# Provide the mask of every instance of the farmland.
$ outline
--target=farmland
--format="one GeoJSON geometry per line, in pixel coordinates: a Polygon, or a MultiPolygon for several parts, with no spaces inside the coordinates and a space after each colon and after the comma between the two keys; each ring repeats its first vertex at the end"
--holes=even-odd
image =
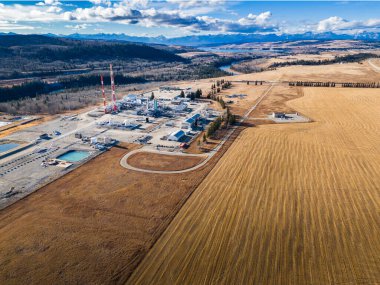
{"type": "Polygon", "coordinates": [[[2,254],[0,256],[0,284],[62,284],[66,283],[99,284],[122,283],[131,273],[133,269],[170,221],[199,181],[203,178],[204,173],[198,172],[190,177],[171,175],[162,176],[129,171],[119,166],[119,159],[127,152],[136,149],[136,145],[123,144],[103,154],[81,167],[50,184],[1,212],[0,233],[0,246],[2,254]]]}
{"type": "Polygon", "coordinates": [[[156,170],[160,171],[161,170],[170,171],[181,170],[189,168],[194,166],[200,163],[203,159],[200,157],[192,156],[188,156],[184,157],[172,155],[164,155],[155,153],[141,152],[133,155],[128,159],[128,163],[133,165],[138,168],[146,169],[151,170],[156,170]]]}
{"type": "Polygon", "coordinates": [[[305,88],[303,97],[288,102],[289,107],[296,109],[315,121],[307,124],[263,125],[245,130],[194,193],[134,273],[127,284],[376,284],[380,279],[379,269],[380,265],[379,219],[380,151],[378,143],[380,130],[380,98],[377,90],[341,89],[332,91],[324,88],[305,88]]]}
{"type": "MultiPolygon", "coordinates": [[[[79,130],[92,136],[106,133],[122,142],[103,153],[0,212],[0,284],[32,283],[131,284],[292,284],[375,283],[380,279],[378,272],[380,246],[378,224],[380,172],[379,127],[379,89],[329,88],[313,88],[289,86],[287,80],[359,82],[378,81],[378,72],[367,62],[319,66],[290,66],[260,73],[231,76],[232,86],[219,92],[231,112],[241,118],[252,111],[241,126],[232,126],[236,131],[204,166],[204,158],[223,141],[223,137],[231,129],[219,130],[215,136],[202,143],[204,130],[194,133],[194,140],[188,149],[179,151],[180,142],[165,141],[165,137],[174,130],[166,118],[146,118],[127,110],[114,114],[107,114],[98,119],[88,114],[103,112],[89,109],[67,113],[73,116],[43,117],[34,125],[11,129],[3,137],[29,137],[59,128],[63,135],[55,135],[54,140],[66,148],[85,144],[75,138],[73,131],[79,130]],[[273,112],[299,113],[309,119],[312,123],[292,124],[277,124],[267,116],[273,112]],[[129,122],[142,124],[142,129],[126,130],[116,124],[132,117],[129,122]],[[147,171],[141,172],[126,167],[121,163],[127,154],[130,165],[147,171]],[[201,163],[201,168],[185,173],[157,173],[189,169],[201,163]],[[138,148],[139,138],[147,138],[152,135],[151,144],[141,141],[138,148]],[[198,156],[182,155],[182,151],[191,154],[206,154],[198,156]],[[167,151],[172,147],[177,150],[171,156],[167,151]],[[157,152],[162,144],[166,145],[161,153],[157,152]],[[259,102],[258,108],[250,109],[259,102]]],[[[55,167],[40,168],[38,160],[32,162],[35,167],[21,165],[5,175],[15,177],[17,184],[34,179],[27,171],[44,172],[53,171],[55,167]]],[[[176,83],[184,90],[201,88],[205,96],[219,78],[176,83]]],[[[219,115],[224,110],[219,102],[202,100],[190,103],[191,114],[208,108],[219,115]]],[[[153,89],[156,97],[167,94],[152,83],[143,93],[147,101],[153,89]]],[[[177,129],[185,116],[175,115],[174,120],[177,129]]],[[[117,89],[119,96],[131,90],[130,86],[117,89]]]]}

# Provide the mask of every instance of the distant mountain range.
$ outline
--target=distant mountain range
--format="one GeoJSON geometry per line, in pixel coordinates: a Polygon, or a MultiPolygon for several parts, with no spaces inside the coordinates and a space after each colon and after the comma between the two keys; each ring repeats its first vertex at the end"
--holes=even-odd
{"type": "Polygon", "coordinates": [[[208,46],[226,44],[240,44],[252,42],[264,42],[287,41],[312,40],[353,40],[376,41],[380,41],[380,33],[366,32],[354,35],[329,33],[315,33],[307,32],[309,33],[297,34],[281,34],[283,35],[269,34],[264,35],[256,34],[231,34],[225,35],[221,34],[217,35],[196,35],[173,38],[167,38],[163,36],[153,37],[144,37],[130,36],[123,34],[73,34],[65,36],[65,37],[77,39],[87,39],[108,40],[127,41],[154,44],[176,45],[189,46],[208,46]]]}
{"type": "MultiPolygon", "coordinates": [[[[267,42],[290,41],[319,40],[323,41],[330,40],[352,40],[375,41],[380,41],[380,33],[370,32],[364,32],[352,35],[346,34],[336,34],[331,32],[323,33],[316,33],[308,32],[301,34],[281,34],[283,35],[269,34],[264,35],[258,34],[234,34],[202,35],[196,35],[172,38],[168,38],[164,36],[152,37],[145,37],[131,36],[124,34],[107,34],[103,33],[95,34],[81,34],[77,33],[68,35],[64,35],[46,34],[46,36],[55,37],[63,37],[73,39],[102,40],[107,41],[121,41],[136,42],[150,44],[177,45],[197,47],[202,46],[209,46],[227,44],[240,44],[254,42],[267,42]]],[[[16,35],[13,33],[9,33],[6,35],[16,35]]],[[[1,35],[5,33],[0,33],[1,35]]]]}

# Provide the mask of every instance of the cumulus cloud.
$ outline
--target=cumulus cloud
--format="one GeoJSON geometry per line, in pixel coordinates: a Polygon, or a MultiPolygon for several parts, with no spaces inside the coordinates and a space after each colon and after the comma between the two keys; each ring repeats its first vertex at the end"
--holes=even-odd
{"type": "MultiPolygon", "coordinates": [[[[271,25],[266,21],[260,21],[247,17],[236,20],[230,20],[222,19],[206,16],[189,16],[183,15],[179,12],[175,13],[171,12],[173,13],[159,14],[151,17],[154,22],[162,25],[171,26],[176,26],[184,28],[189,30],[196,31],[208,31],[236,33],[246,33],[263,32],[272,31],[276,29],[275,25],[271,25]]],[[[257,17],[261,18],[261,14],[257,17]]]]}
{"type": "Polygon", "coordinates": [[[366,21],[350,21],[342,18],[340,17],[335,16],[325,19],[321,20],[317,25],[316,29],[318,32],[337,31],[357,30],[360,29],[375,29],[380,28],[380,19],[370,19],[366,21]]]}
{"type": "Polygon", "coordinates": [[[74,11],[70,13],[70,20],[74,21],[91,22],[106,22],[111,21],[123,23],[128,24],[137,24],[142,17],[141,11],[135,10],[125,6],[105,7],[98,6],[96,7],[88,8],[82,9],[84,8],[79,8],[74,11]]]}
{"type": "Polygon", "coordinates": [[[93,26],[90,24],[79,24],[75,25],[66,25],[65,27],[69,29],[71,29],[77,31],[87,29],[87,28],[93,26]]]}
{"type": "Polygon", "coordinates": [[[111,1],[109,0],[90,0],[88,1],[95,5],[105,5],[109,6],[111,5],[111,1]]]}
{"type": "Polygon", "coordinates": [[[224,0],[167,0],[167,2],[179,5],[180,8],[198,7],[200,6],[205,7],[209,6],[222,5],[227,1],[224,0]]]}
{"type": "Polygon", "coordinates": [[[5,5],[0,3],[0,21],[25,22],[43,22],[60,21],[69,20],[69,12],[63,12],[60,7],[52,6],[33,6],[16,4],[12,5],[5,5]]]}
{"type": "MultiPolygon", "coordinates": [[[[65,11],[60,7],[54,4],[57,0],[44,0],[51,5],[22,5],[18,4],[8,5],[0,4],[0,20],[18,22],[47,22],[60,21],[73,22],[78,25],[87,23],[106,22],[115,22],[125,24],[135,24],[147,27],[155,27],[159,26],[170,27],[176,27],[195,32],[205,31],[226,32],[239,32],[248,33],[274,31],[277,27],[270,23],[271,13],[265,12],[257,15],[249,14],[245,17],[236,20],[224,19],[206,16],[197,16],[185,9],[171,10],[166,9],[148,8],[149,0],[125,0],[121,2],[115,2],[109,6],[104,4],[104,0],[92,0],[97,5],[87,8],[77,8],[69,11],[65,11]]],[[[216,0],[206,0],[209,1],[218,1],[216,0]]]]}
{"type": "Polygon", "coordinates": [[[0,30],[2,31],[6,31],[23,30],[32,30],[35,28],[32,26],[25,25],[21,25],[14,23],[13,23],[6,21],[0,21],[0,30]]]}
{"type": "MultiPolygon", "coordinates": [[[[147,8],[150,3],[150,1],[148,0],[123,0],[122,4],[120,5],[124,5],[123,4],[132,8],[147,8]]],[[[115,4],[116,6],[118,5],[116,4],[115,4]]]]}
{"type": "Polygon", "coordinates": [[[35,5],[42,6],[55,6],[60,5],[62,4],[58,1],[60,0],[45,0],[42,2],[40,2],[35,5]]]}

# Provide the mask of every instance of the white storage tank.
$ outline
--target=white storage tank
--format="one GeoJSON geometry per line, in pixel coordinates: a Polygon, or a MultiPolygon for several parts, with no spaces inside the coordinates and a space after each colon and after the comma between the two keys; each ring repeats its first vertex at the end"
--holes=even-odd
{"type": "Polygon", "coordinates": [[[104,137],[103,142],[105,144],[111,144],[112,140],[110,137],[104,137]]]}

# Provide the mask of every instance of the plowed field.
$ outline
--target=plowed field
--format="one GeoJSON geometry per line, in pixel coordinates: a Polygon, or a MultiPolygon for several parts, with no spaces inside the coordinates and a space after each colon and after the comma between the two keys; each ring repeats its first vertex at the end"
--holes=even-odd
{"type": "Polygon", "coordinates": [[[315,122],[306,124],[266,125],[246,129],[239,137],[187,202],[129,280],[130,284],[380,284],[380,215],[380,95],[378,90],[360,89],[336,89],[312,88],[304,90],[304,97],[288,102],[290,107],[312,118],[315,122]]]}

